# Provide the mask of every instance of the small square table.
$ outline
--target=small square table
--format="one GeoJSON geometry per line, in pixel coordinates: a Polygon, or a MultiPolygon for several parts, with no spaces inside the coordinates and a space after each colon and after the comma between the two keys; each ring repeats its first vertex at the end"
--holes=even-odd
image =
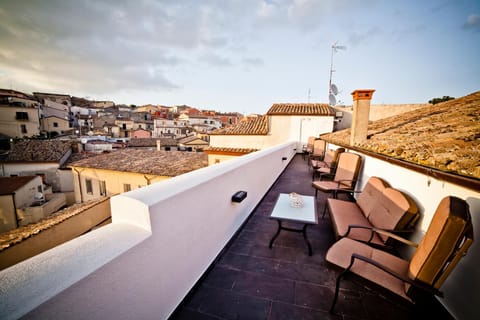
{"type": "Polygon", "coordinates": [[[293,207],[290,204],[290,199],[289,194],[280,193],[274,208],[270,216],[271,219],[275,219],[278,223],[278,228],[275,234],[269,244],[269,248],[272,248],[273,243],[283,229],[284,230],[294,232],[302,233],[305,241],[308,247],[309,256],[312,256],[312,248],[307,236],[306,230],[308,225],[318,224],[318,220],[316,206],[316,202],[314,197],[301,195],[303,202],[303,206],[299,208],[293,207]],[[302,229],[295,229],[281,226],[283,221],[287,221],[299,223],[303,223],[304,225],[302,229]]]}

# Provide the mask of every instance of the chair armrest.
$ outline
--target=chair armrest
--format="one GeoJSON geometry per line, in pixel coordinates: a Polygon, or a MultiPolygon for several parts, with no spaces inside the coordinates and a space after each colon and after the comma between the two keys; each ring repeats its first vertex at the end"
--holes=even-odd
{"type": "Polygon", "coordinates": [[[443,293],[440,291],[430,286],[418,281],[413,280],[409,278],[398,273],[384,265],[374,260],[356,253],[352,253],[351,260],[350,264],[345,271],[350,270],[354,263],[355,259],[361,260],[372,265],[389,274],[403,281],[408,283],[413,286],[432,294],[443,298],[443,293]]]}
{"type": "Polygon", "coordinates": [[[371,233],[370,237],[367,242],[370,243],[373,238],[374,233],[376,233],[384,235],[403,243],[413,247],[418,247],[418,244],[407,239],[405,239],[401,237],[394,233],[392,232],[397,232],[396,230],[392,230],[382,229],[374,227],[361,225],[349,225],[347,230],[345,234],[339,236],[343,237],[347,237],[352,229],[367,229],[371,231],[371,233]]]}

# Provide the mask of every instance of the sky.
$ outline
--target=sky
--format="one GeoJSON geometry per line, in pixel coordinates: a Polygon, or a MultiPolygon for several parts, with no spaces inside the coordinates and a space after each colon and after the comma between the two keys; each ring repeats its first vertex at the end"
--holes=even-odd
{"type": "Polygon", "coordinates": [[[202,109],[232,112],[265,114],[273,103],[328,103],[330,73],[333,56],[332,81],[338,89],[336,103],[352,105],[351,92],[356,89],[375,89],[372,104],[424,103],[432,98],[445,96],[460,97],[480,90],[480,0],[401,1],[359,0],[63,0],[0,0],[0,88],[12,89],[28,93],[37,92],[61,93],[93,100],[111,100],[118,104],[187,105],[202,109]],[[344,48],[333,51],[333,44],[344,48]]]}

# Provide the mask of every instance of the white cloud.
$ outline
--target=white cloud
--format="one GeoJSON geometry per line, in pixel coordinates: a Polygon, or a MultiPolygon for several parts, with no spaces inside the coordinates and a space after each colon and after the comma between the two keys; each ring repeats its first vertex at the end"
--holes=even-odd
{"type": "Polygon", "coordinates": [[[480,31],[480,14],[470,14],[467,18],[467,20],[465,24],[462,26],[466,29],[474,30],[476,31],[480,31]]]}

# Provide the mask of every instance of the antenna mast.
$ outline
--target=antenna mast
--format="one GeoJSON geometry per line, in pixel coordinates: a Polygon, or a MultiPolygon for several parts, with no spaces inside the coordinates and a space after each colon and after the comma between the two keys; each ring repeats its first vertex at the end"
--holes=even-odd
{"type": "Polygon", "coordinates": [[[332,106],[336,104],[336,100],[335,96],[338,94],[338,90],[336,86],[332,83],[332,76],[335,71],[333,68],[333,61],[334,53],[336,53],[338,49],[339,50],[346,50],[346,46],[337,45],[338,41],[337,41],[330,47],[332,48],[331,55],[330,73],[329,80],[329,101],[332,106]]]}

